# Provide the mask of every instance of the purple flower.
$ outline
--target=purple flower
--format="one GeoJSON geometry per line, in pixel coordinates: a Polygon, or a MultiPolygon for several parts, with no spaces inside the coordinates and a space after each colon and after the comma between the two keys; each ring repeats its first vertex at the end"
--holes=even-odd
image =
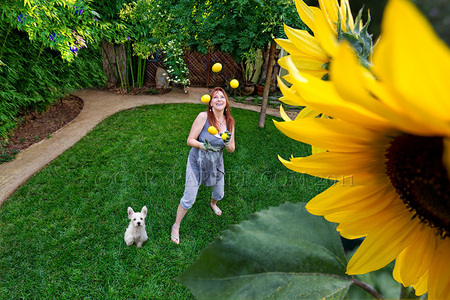
{"type": "Polygon", "coordinates": [[[83,7],[75,7],[76,11],[75,9],[75,14],[78,15],[80,15],[84,12],[83,7]]]}
{"type": "Polygon", "coordinates": [[[130,40],[130,37],[129,36],[125,37],[128,39],[126,40],[130,40]]]}
{"type": "Polygon", "coordinates": [[[94,17],[94,21],[97,22],[98,21],[96,17],[94,17]]]}
{"type": "Polygon", "coordinates": [[[23,23],[23,14],[21,14],[17,16],[17,21],[21,23],[23,23]]]}
{"type": "Polygon", "coordinates": [[[52,33],[50,36],[51,37],[49,37],[52,42],[55,41],[56,37],[56,33],[52,33]]]}
{"type": "Polygon", "coordinates": [[[70,49],[75,55],[77,53],[78,49],[79,48],[74,47],[70,47],[70,49]]]}

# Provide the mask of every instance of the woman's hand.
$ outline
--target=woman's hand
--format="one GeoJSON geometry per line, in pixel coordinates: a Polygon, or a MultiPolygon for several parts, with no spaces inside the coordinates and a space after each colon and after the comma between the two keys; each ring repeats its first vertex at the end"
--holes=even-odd
{"type": "Polygon", "coordinates": [[[231,140],[231,134],[227,129],[224,133],[228,134],[227,135],[226,139],[224,139],[224,142],[225,146],[228,146],[231,140]]]}
{"type": "Polygon", "coordinates": [[[200,142],[199,149],[213,151],[213,152],[217,152],[220,151],[220,148],[212,146],[209,142],[208,139],[205,139],[205,142],[203,144],[201,143],[200,142]]]}

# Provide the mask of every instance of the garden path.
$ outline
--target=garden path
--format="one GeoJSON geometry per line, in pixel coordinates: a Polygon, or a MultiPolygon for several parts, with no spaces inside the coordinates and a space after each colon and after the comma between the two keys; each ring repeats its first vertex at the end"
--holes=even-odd
{"type": "MultiPolygon", "coordinates": [[[[87,89],[73,93],[84,101],[84,106],[79,116],[71,122],[56,132],[48,139],[46,139],[34,145],[17,155],[14,160],[0,165],[0,206],[23,184],[31,177],[55,159],[66,150],[70,148],[104,119],[117,112],[139,106],[156,104],[177,103],[201,103],[200,99],[203,94],[209,93],[209,90],[205,88],[187,88],[188,94],[176,88],[167,94],[157,95],[129,95],[115,94],[105,91],[87,89]]],[[[234,102],[231,98],[230,106],[259,112],[261,107],[234,102]]],[[[267,108],[267,115],[280,116],[278,109],[267,108]]]]}

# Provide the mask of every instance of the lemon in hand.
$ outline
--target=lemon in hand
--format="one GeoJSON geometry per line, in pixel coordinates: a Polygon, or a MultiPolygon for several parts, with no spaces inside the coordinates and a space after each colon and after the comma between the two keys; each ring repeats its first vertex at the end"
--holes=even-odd
{"type": "Polygon", "coordinates": [[[211,135],[215,135],[217,134],[217,130],[214,126],[210,126],[208,129],[208,131],[211,135]]]}
{"type": "Polygon", "coordinates": [[[239,86],[239,81],[235,79],[234,79],[230,81],[230,86],[235,89],[236,88],[239,86]]]}
{"type": "Polygon", "coordinates": [[[201,98],[201,102],[204,103],[208,103],[211,99],[210,95],[206,94],[204,94],[201,98]]]}
{"type": "Polygon", "coordinates": [[[222,67],[222,64],[220,63],[215,63],[212,67],[212,71],[216,73],[221,71],[222,67]]]}
{"type": "Polygon", "coordinates": [[[222,140],[226,140],[228,136],[229,135],[225,132],[221,134],[221,136],[222,140]]]}

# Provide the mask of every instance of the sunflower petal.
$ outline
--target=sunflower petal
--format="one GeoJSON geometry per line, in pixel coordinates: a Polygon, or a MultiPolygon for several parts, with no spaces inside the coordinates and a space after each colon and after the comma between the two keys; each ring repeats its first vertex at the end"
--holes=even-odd
{"type": "Polygon", "coordinates": [[[439,240],[439,244],[436,252],[434,260],[430,268],[429,273],[430,275],[428,281],[428,291],[430,299],[449,299],[450,281],[450,272],[448,272],[448,267],[450,264],[450,239],[446,238],[447,239],[439,240]]]}
{"type": "MultiPolygon", "coordinates": [[[[388,209],[383,210],[378,213],[363,219],[354,219],[358,217],[358,212],[355,212],[353,216],[344,220],[339,222],[340,223],[337,229],[343,237],[349,239],[353,239],[366,236],[371,232],[379,228],[380,224],[384,224],[395,217],[401,214],[405,213],[405,208],[403,204],[399,200],[398,202],[398,196],[395,198],[393,197],[388,209]]],[[[339,221],[333,219],[334,216],[330,216],[325,218],[331,222],[337,222],[339,221]]]]}
{"type": "Polygon", "coordinates": [[[448,77],[447,71],[450,67],[450,49],[439,38],[434,32],[431,26],[411,2],[403,0],[391,0],[386,7],[382,25],[383,36],[380,41],[382,51],[378,52],[378,45],[374,52],[374,68],[376,73],[385,84],[390,85],[393,95],[392,100],[397,101],[393,106],[400,107],[413,118],[429,122],[434,118],[434,122],[443,121],[436,125],[449,128],[450,112],[450,103],[448,96],[448,86],[442,82],[448,77]],[[398,11],[402,11],[402,18],[398,17],[398,11]],[[404,26],[406,21],[409,26],[404,26]]]}
{"type": "Polygon", "coordinates": [[[279,157],[280,161],[288,168],[296,172],[309,174],[315,176],[332,180],[338,180],[345,176],[350,176],[356,173],[362,173],[367,172],[384,174],[384,169],[382,165],[381,168],[378,164],[374,163],[374,160],[379,160],[367,153],[354,153],[350,156],[346,154],[330,152],[323,152],[306,157],[296,158],[291,158],[289,162],[279,157]]]}
{"type": "Polygon", "coordinates": [[[280,114],[283,120],[287,122],[292,121],[289,116],[288,116],[284,110],[283,106],[281,104],[280,106],[280,114]]]}
{"type": "Polygon", "coordinates": [[[304,72],[318,78],[322,78],[328,71],[323,67],[324,61],[316,60],[318,59],[313,57],[302,55],[291,55],[280,58],[278,62],[282,68],[287,69],[287,61],[292,62],[299,71],[304,72]]]}
{"type": "Polygon", "coordinates": [[[287,87],[282,80],[278,77],[277,78],[278,84],[281,92],[283,93],[283,97],[280,98],[280,102],[281,101],[286,104],[294,106],[305,106],[306,104],[304,100],[296,93],[295,89],[287,87]]]}
{"type": "MultiPolygon", "coordinates": [[[[341,0],[341,4],[339,10],[339,11],[341,15],[341,24],[342,28],[344,28],[348,29],[345,31],[352,31],[356,28],[355,27],[353,16],[351,12],[350,6],[348,0],[341,0]],[[347,27],[347,22],[350,28],[346,28],[347,27]]],[[[359,23],[358,26],[357,31],[359,31],[362,26],[359,26],[359,23]]]]}
{"type": "Polygon", "coordinates": [[[290,54],[301,54],[304,52],[302,52],[297,48],[295,44],[293,44],[289,39],[285,39],[277,38],[279,39],[275,39],[275,42],[286,51],[290,54]]]}
{"type": "Polygon", "coordinates": [[[291,122],[280,122],[274,121],[277,128],[286,135],[291,138],[308,144],[317,146],[324,149],[349,152],[360,151],[366,148],[374,138],[373,133],[371,132],[342,121],[333,119],[324,119],[314,118],[298,119],[291,122]]]}
{"type": "Polygon", "coordinates": [[[428,272],[426,272],[419,280],[417,284],[413,285],[413,287],[415,290],[416,297],[422,295],[426,293],[428,288],[428,272]]]}
{"type": "Polygon", "coordinates": [[[328,60],[328,56],[326,52],[322,49],[318,41],[314,36],[310,35],[308,31],[304,30],[300,30],[292,28],[284,24],[284,30],[287,36],[291,42],[297,46],[297,48],[301,47],[302,52],[310,56],[315,57],[321,60],[326,61],[328,60]]]}
{"type": "Polygon", "coordinates": [[[386,196],[393,191],[391,186],[382,183],[378,184],[370,182],[362,186],[354,186],[350,187],[341,185],[337,183],[309,201],[305,208],[312,214],[317,215],[327,215],[331,214],[352,212],[359,211],[359,219],[378,213],[392,201],[386,196]]]}
{"type": "MultiPolygon", "coordinates": [[[[359,63],[351,47],[344,42],[339,48],[338,54],[334,59],[330,71],[330,77],[332,78],[336,93],[340,99],[341,105],[350,106],[355,105],[356,107],[363,108],[369,112],[368,116],[371,116],[380,123],[374,123],[375,126],[387,126],[388,122],[400,130],[407,132],[412,132],[418,134],[423,134],[430,133],[430,128],[426,126],[418,126],[418,122],[413,120],[404,114],[404,109],[399,107],[393,109],[383,103],[394,97],[364,68],[359,63]]],[[[308,94],[303,92],[307,101],[309,98],[308,94]]]]}
{"type": "Polygon", "coordinates": [[[300,70],[311,70],[322,71],[323,73],[324,74],[328,72],[324,67],[323,69],[323,64],[327,61],[321,61],[313,57],[304,56],[296,55],[291,55],[291,59],[294,65],[300,70]]]}
{"type": "Polygon", "coordinates": [[[337,37],[336,31],[331,29],[328,22],[327,22],[322,14],[317,14],[315,20],[315,25],[316,27],[315,36],[320,42],[321,47],[325,50],[328,56],[335,57],[339,44],[337,37]]]}
{"type": "Polygon", "coordinates": [[[314,24],[314,19],[315,11],[304,2],[305,1],[299,0],[295,0],[295,4],[297,9],[298,15],[299,13],[300,18],[306,25],[309,28],[314,32],[315,27],[314,24]]]}
{"type": "MultiPolygon", "coordinates": [[[[328,22],[328,26],[335,31],[336,29],[336,24],[338,20],[338,4],[336,0],[319,0],[319,3],[321,10],[326,17],[326,19],[328,22]]],[[[316,21],[317,16],[316,15],[314,20],[316,21]]]]}
{"type": "Polygon", "coordinates": [[[411,243],[402,253],[400,253],[396,260],[394,271],[395,277],[394,275],[395,280],[402,283],[404,286],[408,286],[417,284],[422,276],[427,272],[434,256],[436,245],[436,234],[433,230],[422,225],[421,230],[416,240],[411,243]]]}
{"type": "Polygon", "coordinates": [[[296,119],[313,118],[318,117],[316,116],[320,115],[320,112],[318,112],[308,107],[306,107],[302,109],[297,116],[296,119]]]}
{"type": "Polygon", "coordinates": [[[328,150],[320,148],[315,146],[311,146],[311,150],[312,154],[316,154],[324,152],[325,152],[328,150]]]}
{"type": "Polygon", "coordinates": [[[405,213],[390,220],[384,224],[379,224],[378,228],[369,233],[355,254],[350,260],[347,267],[347,274],[362,274],[377,270],[385,266],[396,258],[396,256],[404,250],[417,236],[416,232],[420,226],[420,222],[416,219],[412,220],[410,214],[405,213]]]}
{"type": "Polygon", "coordinates": [[[302,96],[308,106],[327,115],[337,118],[349,120],[360,125],[364,124],[364,125],[378,129],[383,128],[387,126],[386,121],[382,119],[377,115],[363,107],[359,105],[345,101],[339,96],[334,88],[333,83],[324,81],[304,73],[300,73],[293,63],[289,56],[285,61],[285,62],[291,76],[290,78],[295,87],[302,96]]]}

